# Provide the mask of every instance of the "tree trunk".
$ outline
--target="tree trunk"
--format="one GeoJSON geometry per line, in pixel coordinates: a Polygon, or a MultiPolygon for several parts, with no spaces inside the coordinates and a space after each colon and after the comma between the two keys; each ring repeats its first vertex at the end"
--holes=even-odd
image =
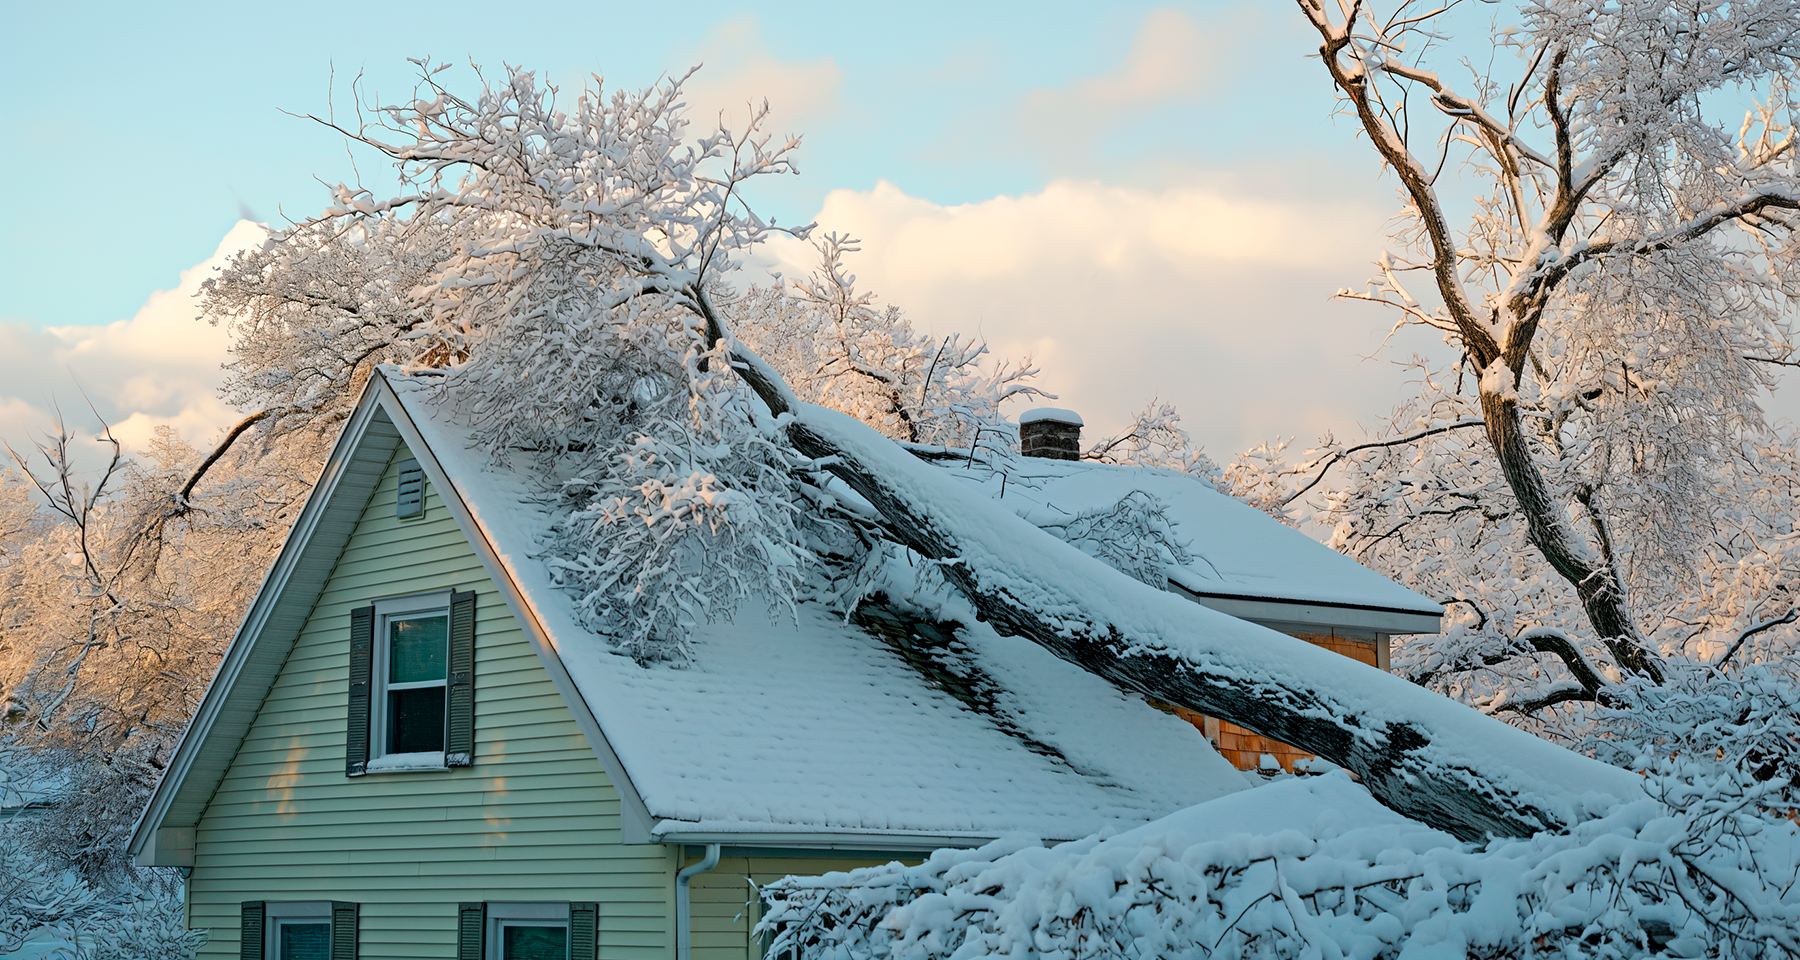
{"type": "Polygon", "coordinates": [[[933,562],[998,632],[1021,636],[1123,689],[1223,719],[1313,753],[1356,773],[1377,798],[1396,811],[1468,840],[1565,828],[1592,809],[1583,797],[1597,792],[1620,800],[1643,796],[1638,776],[1574,753],[1385,672],[1150,587],[1088,556],[976,493],[850,416],[799,402],[777,371],[733,337],[703,291],[687,288],[714,344],[728,342],[732,366],[783,423],[790,442],[869,501],[901,544],[933,562]]]}
{"type": "Polygon", "coordinates": [[[942,564],[943,572],[998,632],[1030,638],[1054,654],[1127,690],[1224,719],[1314,753],[1355,772],[1385,805],[1466,840],[1565,827],[1583,814],[1578,796],[1595,789],[1623,797],[1637,794],[1636,776],[1563,749],[1385,673],[1199,606],[1121,575],[959,485],[937,468],[916,461],[874,431],[844,415],[797,404],[787,432],[799,451],[819,460],[878,509],[903,545],[942,564]]]}
{"type": "Polygon", "coordinates": [[[1629,607],[1628,597],[1615,566],[1604,556],[1592,550],[1586,537],[1568,526],[1563,503],[1551,495],[1548,483],[1534,457],[1530,438],[1522,424],[1516,395],[1482,388],[1481,401],[1487,435],[1506,479],[1528,524],[1529,538],[1556,571],[1573,585],[1592,627],[1624,669],[1662,684],[1663,672],[1644,646],[1629,607]]]}

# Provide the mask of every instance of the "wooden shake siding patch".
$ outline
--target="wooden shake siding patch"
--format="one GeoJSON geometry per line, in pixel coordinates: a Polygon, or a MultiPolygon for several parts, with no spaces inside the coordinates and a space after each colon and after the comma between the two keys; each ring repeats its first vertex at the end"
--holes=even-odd
{"type": "MultiPolygon", "coordinates": [[[[1202,731],[1224,757],[1241,770],[1259,769],[1264,755],[1272,756],[1286,772],[1293,772],[1296,761],[1312,758],[1311,754],[1285,743],[1261,736],[1235,724],[1169,704],[1165,708],[1187,720],[1202,731]]],[[[1375,642],[1327,635],[1295,634],[1298,638],[1371,666],[1379,666],[1375,642]]]]}

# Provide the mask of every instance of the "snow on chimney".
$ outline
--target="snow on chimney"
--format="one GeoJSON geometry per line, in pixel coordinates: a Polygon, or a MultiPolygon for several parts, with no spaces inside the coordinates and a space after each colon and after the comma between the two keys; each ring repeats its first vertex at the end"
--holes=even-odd
{"type": "Polygon", "coordinates": [[[1027,456],[1069,460],[1080,460],[1080,433],[1083,422],[1079,415],[1070,410],[1055,408],[1037,408],[1024,412],[1019,419],[1022,454],[1027,456]]]}

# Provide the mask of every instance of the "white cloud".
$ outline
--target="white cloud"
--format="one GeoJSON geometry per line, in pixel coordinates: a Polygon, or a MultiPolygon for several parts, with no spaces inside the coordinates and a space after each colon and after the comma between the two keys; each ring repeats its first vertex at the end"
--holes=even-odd
{"type": "MultiPolygon", "coordinates": [[[[870,192],[834,191],[817,216],[820,226],[864,241],[849,263],[863,287],[902,307],[921,329],[980,333],[1001,358],[1030,354],[1043,369],[1042,385],[1085,416],[1094,434],[1116,428],[1155,396],[1178,405],[1190,430],[1219,458],[1276,435],[1298,435],[1304,445],[1326,430],[1353,437],[1388,411],[1401,394],[1396,371],[1386,362],[1364,360],[1379,346],[1388,319],[1367,306],[1331,301],[1331,294],[1366,277],[1383,231],[1385,212],[1371,206],[1250,198],[1190,185],[1153,190],[1059,180],[1038,193],[945,208],[883,183],[870,192]]],[[[804,244],[785,241],[765,254],[775,268],[794,276],[810,271],[813,258],[804,244]]]]}
{"type": "Polygon", "coordinates": [[[1047,112],[1067,112],[1072,108],[1084,116],[1098,112],[1143,108],[1197,97],[1205,92],[1225,51],[1223,40],[1235,35],[1235,31],[1208,31],[1181,10],[1161,8],[1148,12],[1126,57],[1107,73],[1080,79],[1062,89],[1040,89],[1032,94],[1029,102],[1041,104],[1047,112]]]}
{"type": "Polygon", "coordinates": [[[153,292],[131,318],[104,325],[37,328],[21,323],[0,324],[0,434],[16,446],[50,430],[58,406],[71,428],[94,429],[88,403],[112,425],[114,435],[131,448],[142,448],[158,425],[172,425],[192,443],[203,444],[240,416],[216,398],[231,340],[224,328],[201,322],[196,295],[202,282],[232,254],[263,239],[267,232],[257,224],[241,221],[228,232],[213,255],[182,274],[175,288],[153,292]]]}
{"type": "Polygon", "coordinates": [[[765,47],[755,15],[745,15],[714,25],[690,61],[703,66],[684,87],[689,119],[700,125],[709,125],[720,117],[730,130],[742,130],[751,105],[759,107],[766,98],[771,108],[772,133],[780,134],[814,128],[838,112],[844,75],[831,56],[804,62],[786,62],[779,60],[765,47]]]}
{"type": "Polygon", "coordinates": [[[1102,73],[1077,79],[1063,86],[1035,88],[1021,99],[1012,118],[1013,146],[1024,146],[1033,159],[1063,171],[1087,169],[1099,149],[1116,149],[1118,130],[1162,108],[1176,106],[1186,109],[1181,122],[1193,122],[1192,106],[1222,91],[1262,13],[1246,7],[1213,14],[1213,19],[1203,24],[1178,8],[1157,8],[1145,14],[1132,45],[1123,58],[1102,73]]]}

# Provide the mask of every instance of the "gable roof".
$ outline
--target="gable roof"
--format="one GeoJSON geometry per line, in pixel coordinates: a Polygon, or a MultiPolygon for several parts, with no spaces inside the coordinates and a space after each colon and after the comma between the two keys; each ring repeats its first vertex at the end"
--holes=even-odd
{"type": "Polygon", "coordinates": [[[1039,527],[1062,527],[1087,512],[1109,509],[1135,490],[1151,495],[1165,512],[1191,560],[1166,569],[1172,589],[1206,606],[1240,618],[1295,627],[1393,633],[1436,633],[1443,607],[1232,497],[1225,496],[1197,477],[1169,470],[1032,457],[1012,457],[1002,460],[944,461],[943,468],[1039,527]]]}
{"type": "Polygon", "coordinates": [[[626,841],[724,842],[747,846],[838,847],[901,850],[972,844],[1018,830],[1060,840],[1136,823],[1245,787],[1248,783],[1189,726],[1022,639],[1001,637],[968,615],[956,635],[958,668],[986,677],[991,703],[966,703],[927,676],[887,639],[806,603],[776,623],[755,610],[695,631],[691,665],[642,667],[578,624],[571,600],[533,556],[548,514],[533,504],[532,478],[488,464],[468,435],[428,402],[425,388],[404,376],[375,372],[132,835],[130,851],[141,863],[179,862],[197,822],[235,755],[398,444],[408,445],[501,591],[621,797],[626,841]]]}

